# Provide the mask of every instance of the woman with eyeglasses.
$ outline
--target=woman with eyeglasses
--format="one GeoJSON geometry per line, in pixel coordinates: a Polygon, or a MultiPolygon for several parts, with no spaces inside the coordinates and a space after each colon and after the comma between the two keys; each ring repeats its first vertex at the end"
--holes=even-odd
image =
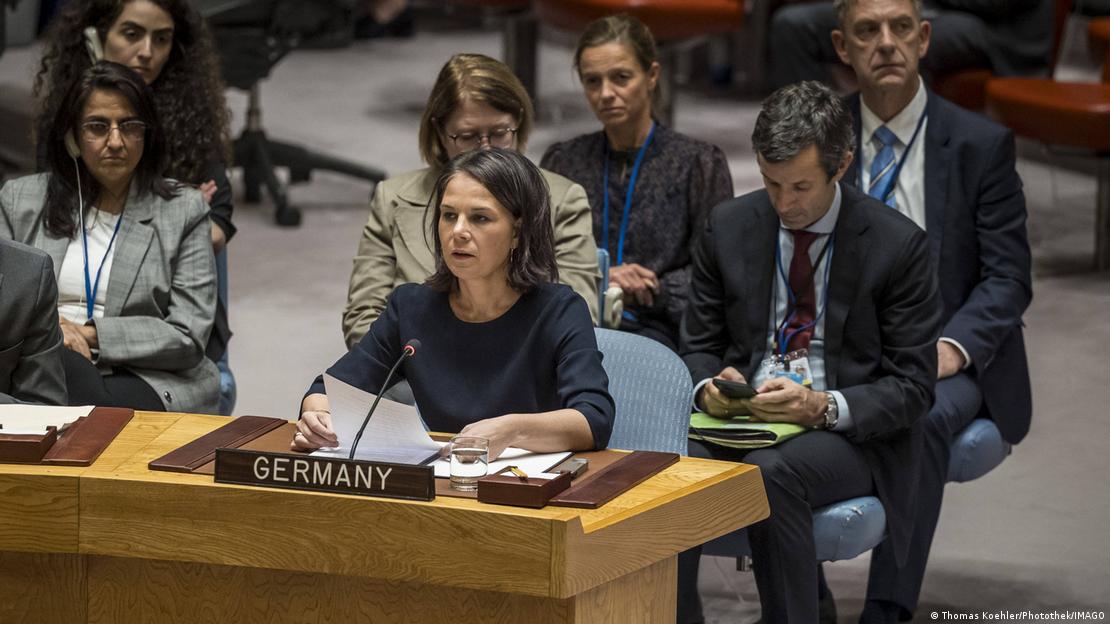
{"type": "Polygon", "coordinates": [[[143,410],[216,413],[220,378],[215,364],[203,356],[216,308],[216,278],[206,202],[200,191],[177,184],[161,175],[167,149],[151,90],[136,72],[115,63],[100,62],[83,72],[62,98],[43,144],[50,172],[10,180],[0,191],[0,236],[42,249],[52,257],[58,284],[58,313],[64,342],[63,361],[70,404],[127,407],[143,410]]]}
{"type": "MultiPolygon", "coordinates": [[[[355,345],[384,310],[389,294],[400,284],[424,281],[436,271],[432,246],[433,228],[426,211],[437,176],[451,157],[476,149],[503,148],[523,152],[533,125],[533,106],[522,84],[505,64],[480,54],[456,54],[443,66],[429,97],[419,130],[420,152],[428,167],[393,177],[377,185],[354,263],[342,325],[347,347],[355,345]]],[[[597,318],[597,276],[596,247],[592,235],[588,202],[583,188],[558,175],[542,171],[550,190],[551,216],[555,238],[555,257],[561,282],[585,298],[593,319],[597,318]]]]}
{"type": "Polygon", "coordinates": [[[623,289],[624,312],[619,329],[645,335],[677,351],[679,322],[685,307],[690,273],[691,249],[712,206],[733,196],[732,181],[726,158],[719,147],[677,133],[652,118],[653,100],[657,96],[660,71],[654,39],[648,28],[636,18],[623,14],[599,19],[588,25],[579,39],[573,62],[589,104],[603,129],[550,146],[541,161],[541,166],[571,179],[585,187],[593,212],[593,230],[598,246],[607,249],[611,257],[610,282],[623,289]]]}
{"type": "MultiPolygon", "coordinates": [[[[218,254],[237,232],[232,222],[233,194],[227,170],[231,157],[228,110],[219,68],[220,63],[210,31],[189,0],[70,0],[60,10],[43,37],[43,53],[32,91],[37,104],[35,125],[40,169],[46,170],[45,140],[58,109],[71,84],[97,60],[103,59],[131,68],[151,87],[165,138],[167,155],[160,174],[200,189],[209,204],[211,245],[218,254]]],[[[216,324],[205,350],[214,362],[222,358],[231,335],[223,302],[218,304],[216,324]]]]}

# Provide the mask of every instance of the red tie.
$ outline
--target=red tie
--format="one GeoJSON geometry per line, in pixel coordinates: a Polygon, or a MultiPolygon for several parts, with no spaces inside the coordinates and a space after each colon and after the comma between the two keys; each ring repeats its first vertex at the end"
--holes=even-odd
{"type": "Polygon", "coordinates": [[[808,347],[814,330],[813,324],[816,314],[816,297],[813,276],[813,265],[808,252],[810,247],[819,235],[812,232],[791,230],[794,240],[794,250],[789,272],[789,286],[795,298],[794,305],[795,314],[786,328],[787,344],[787,352],[808,347]],[[797,331],[800,327],[807,326],[805,330],[797,331]]]}

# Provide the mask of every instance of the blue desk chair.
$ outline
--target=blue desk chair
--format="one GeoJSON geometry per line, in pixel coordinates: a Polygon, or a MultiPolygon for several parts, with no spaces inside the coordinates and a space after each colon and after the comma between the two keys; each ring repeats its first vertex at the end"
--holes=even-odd
{"type": "Polygon", "coordinates": [[[680,358],[670,350],[654,340],[626,332],[599,328],[595,332],[599,349],[604,355],[603,366],[609,378],[609,390],[616,405],[616,416],[609,446],[616,449],[662,451],[687,455],[687,437],[693,393],[693,387],[689,371],[680,358]]]}
{"type": "MultiPolygon", "coordinates": [[[[878,545],[885,536],[885,510],[877,497],[866,496],[831,504],[814,511],[814,533],[819,561],[836,561],[854,558],[878,545]]],[[[999,465],[1010,452],[1011,448],[1003,439],[996,425],[990,419],[980,418],[969,424],[953,442],[947,478],[949,482],[964,482],[981,477],[999,465]]],[[[745,530],[740,530],[710,542],[703,548],[703,554],[743,558],[751,555],[745,530]]]]}
{"type": "MultiPolygon", "coordinates": [[[[221,415],[230,416],[236,403],[237,393],[236,381],[229,367],[229,349],[225,349],[221,359],[216,363],[220,374],[220,390],[219,411],[221,415]]],[[[227,253],[225,249],[216,254],[217,281],[219,301],[228,309],[228,280],[227,253]]]]}

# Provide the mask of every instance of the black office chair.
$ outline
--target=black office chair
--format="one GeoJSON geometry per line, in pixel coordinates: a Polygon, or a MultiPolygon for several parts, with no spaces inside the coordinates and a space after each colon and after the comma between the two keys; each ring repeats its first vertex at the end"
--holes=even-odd
{"type": "Polygon", "coordinates": [[[300,211],[289,204],[287,194],[275,174],[275,167],[288,167],[290,183],[308,182],[314,169],[328,170],[377,183],[387,176],[381,170],[317,153],[302,147],[269,139],[261,123],[260,83],[283,57],[307,38],[333,31],[336,27],[350,24],[353,0],[201,0],[196,3],[212,29],[221,58],[223,77],[228,86],[249,91],[245,128],[234,142],[234,161],[244,172],[244,197],[249,202],[259,202],[263,184],[276,206],[275,221],[280,226],[298,226],[301,219],[300,211]]]}

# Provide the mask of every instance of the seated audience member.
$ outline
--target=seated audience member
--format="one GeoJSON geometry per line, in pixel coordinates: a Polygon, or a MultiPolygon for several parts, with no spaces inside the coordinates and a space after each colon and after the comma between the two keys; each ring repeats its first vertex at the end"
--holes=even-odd
{"type": "Polygon", "coordinates": [[[654,39],[645,24],[626,14],[599,19],[588,25],[578,41],[574,63],[589,105],[602,125],[602,130],[550,146],[540,164],[581,184],[586,189],[593,212],[593,231],[598,246],[608,250],[611,258],[610,281],[623,289],[625,310],[619,329],[652,338],[677,350],[679,322],[686,303],[690,266],[690,249],[710,207],[733,196],[732,179],[725,156],[720,148],[685,136],[662,125],[652,117],[653,98],[657,95],[660,72],[654,39]]]}
{"type": "MultiPolygon", "coordinates": [[[[480,54],[456,54],[443,66],[430,94],[418,134],[421,154],[428,167],[391,177],[377,185],[354,263],[342,325],[347,346],[358,344],[376,318],[383,313],[389,294],[400,284],[422,282],[436,271],[431,242],[433,225],[426,210],[437,177],[449,159],[474,149],[505,148],[523,152],[533,126],[533,107],[526,90],[505,64],[480,54]]],[[[566,178],[541,170],[550,189],[551,217],[555,235],[555,256],[561,280],[586,300],[592,316],[596,318],[598,272],[595,247],[590,230],[588,203],[583,189],[566,178]]]]}
{"type": "Polygon", "coordinates": [[[61,354],[63,343],[57,313],[57,287],[50,257],[40,250],[0,238],[0,348],[0,404],[29,403],[66,405],[67,399],[61,354]]]}
{"type": "Polygon", "coordinates": [[[211,330],[216,303],[216,285],[207,206],[200,192],[162,178],[160,166],[165,156],[165,146],[151,90],[136,73],[116,63],[100,62],[82,73],[61,102],[44,143],[50,172],[11,180],[0,191],[0,236],[35,246],[51,255],[58,272],[58,314],[66,348],[62,353],[70,404],[215,413],[218,395],[218,370],[204,355],[204,346],[211,330]]]}
{"type": "MultiPolygon", "coordinates": [[[[227,170],[230,161],[229,116],[218,58],[211,34],[202,18],[188,0],[72,0],[60,10],[44,37],[44,50],[33,91],[38,104],[36,124],[40,160],[45,168],[45,139],[49,136],[50,126],[69,87],[97,58],[128,66],[150,86],[166,140],[167,157],[162,175],[200,188],[211,208],[211,239],[214,250],[220,252],[236,232],[232,223],[233,195],[227,170]]],[[[231,334],[227,321],[227,313],[222,303],[217,308],[216,322],[206,352],[214,362],[222,357],[231,334]]]]}
{"type": "MultiPolygon", "coordinates": [[[[1007,2],[992,0],[925,0],[923,12],[932,24],[931,54],[923,63],[923,69],[931,76],[969,68],[988,68],[995,76],[1044,75],[1048,72],[1052,46],[1053,0],[1014,0],[1007,2]]],[[[769,40],[770,79],[774,88],[804,80],[828,80],[826,64],[837,63],[837,54],[828,35],[837,25],[837,10],[832,2],[787,5],[773,15],[769,40]]],[[[869,24],[859,24],[860,36],[875,36],[879,31],[869,24]]],[[[920,14],[922,1],[915,0],[920,14]]]]}
{"type": "Polygon", "coordinates": [[[983,117],[960,108],[926,89],[918,73],[918,60],[931,50],[929,21],[923,21],[914,0],[838,0],[840,27],[832,36],[840,58],[854,69],[862,92],[848,101],[860,142],[845,179],[908,217],[927,232],[931,265],[938,276],[944,323],[936,349],[938,372],[935,402],[923,422],[924,446],[918,490],[913,509],[915,521],[906,565],[898,566],[888,542],[874,550],[865,622],[894,622],[900,609],[907,618],[915,610],[938,517],[954,437],[980,414],[994,419],[1006,440],[1017,444],[1029,430],[1031,415],[1030,383],[1020,317],[1031,301],[1030,257],[1022,183],[1016,171],[1014,141],[1010,131],[983,117]]]}
{"type": "MultiPolygon", "coordinates": [[[[387,373],[410,339],[422,341],[418,356],[405,360],[397,376],[409,382],[423,418],[433,430],[464,433],[488,438],[491,459],[510,445],[541,452],[606,448],[615,414],[586,302],[569,287],[553,283],[557,278],[548,189],[541,171],[513,149],[471,150],[444,164],[432,187],[428,211],[432,218],[435,273],[424,283],[398,286],[365,337],[326,371],[330,375],[372,393],[380,393],[387,373]]],[[[292,447],[303,450],[339,444],[330,426],[329,405],[321,375],[313,383],[301,405],[301,417],[292,447]]]]}
{"type": "MultiPolygon", "coordinates": [[[[805,82],[775,91],[763,104],[751,138],[765,188],[714,207],[695,252],[689,305],[683,319],[681,352],[697,383],[696,406],[714,416],[727,417],[748,413],[759,421],[792,423],[813,429],[772,447],[746,452],[691,441],[690,454],[759,465],[770,505],[770,517],[748,528],[764,622],[818,622],[818,569],[812,519],[812,509],[856,496],[877,495],[886,509],[888,539],[896,553],[905,554],[911,526],[921,419],[931,406],[936,375],[936,342],[940,324],[940,303],[925,234],[906,217],[841,182],[852,160],[853,136],[850,115],[838,96],[820,83],[805,82]],[[750,383],[759,392],[752,399],[729,399],[709,380],[713,377],[750,383]],[[808,372],[797,374],[797,359],[786,373],[762,362],[772,356],[795,355],[805,348],[808,372]]],[[[679,556],[680,622],[701,621],[696,585],[699,547],[679,556]]]]}

